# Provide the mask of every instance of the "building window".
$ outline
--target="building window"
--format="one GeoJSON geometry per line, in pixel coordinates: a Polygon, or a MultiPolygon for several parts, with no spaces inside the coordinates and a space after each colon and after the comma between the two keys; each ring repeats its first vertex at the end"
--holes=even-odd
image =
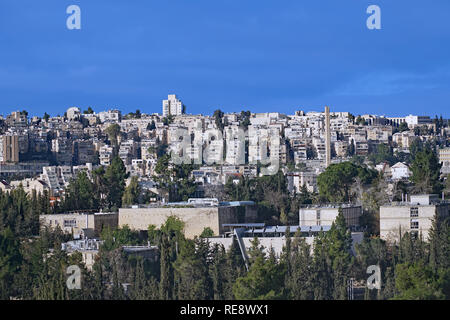
{"type": "Polygon", "coordinates": [[[417,220],[411,220],[411,225],[410,223],[411,229],[417,230],[418,228],[419,230],[419,221],[417,220]]]}
{"type": "Polygon", "coordinates": [[[316,220],[320,220],[321,219],[320,210],[317,210],[316,213],[316,220]]]}
{"type": "Polygon", "coordinates": [[[76,220],[64,220],[64,227],[76,227],[76,220]]]}
{"type": "Polygon", "coordinates": [[[418,207],[411,207],[410,210],[410,217],[418,217],[418,207]]]}
{"type": "Polygon", "coordinates": [[[316,225],[319,226],[321,225],[321,221],[319,220],[317,220],[316,225]]]}

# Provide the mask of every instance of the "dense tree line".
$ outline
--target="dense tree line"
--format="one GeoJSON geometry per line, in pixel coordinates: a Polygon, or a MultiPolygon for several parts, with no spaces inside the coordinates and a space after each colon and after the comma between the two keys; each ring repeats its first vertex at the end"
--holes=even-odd
{"type": "Polygon", "coordinates": [[[0,296],[3,300],[8,298],[57,300],[68,299],[95,299],[181,300],[284,299],[299,300],[348,299],[349,280],[353,279],[357,286],[364,286],[368,276],[365,271],[369,265],[379,265],[381,270],[381,290],[363,289],[362,299],[450,299],[450,261],[448,257],[450,246],[450,221],[434,222],[429,242],[407,233],[402,237],[399,244],[388,244],[378,238],[367,238],[352,251],[352,239],[341,213],[328,233],[323,232],[314,238],[312,247],[300,236],[288,237],[281,256],[277,257],[272,250],[265,250],[255,237],[248,252],[249,268],[247,272],[237,241],[233,241],[231,248],[226,251],[222,245],[211,245],[205,238],[186,239],[183,235],[183,222],[171,216],[162,227],[149,226],[147,236],[126,228],[114,230],[105,229],[101,236],[104,241],[92,270],[88,271],[82,264],[81,254],[76,253],[69,256],[61,248],[61,243],[68,240],[60,230],[50,232],[43,230],[40,237],[19,242],[10,229],[0,231],[0,296]],[[122,245],[139,245],[148,242],[159,247],[156,261],[123,252],[122,245]],[[74,264],[82,268],[82,290],[67,290],[67,266],[74,264]]]}
{"type": "Polygon", "coordinates": [[[0,189],[0,231],[3,231],[7,229],[12,232],[15,237],[25,237],[39,234],[39,214],[49,214],[54,212],[54,209],[51,207],[49,193],[45,191],[43,194],[37,194],[35,190],[29,196],[24,190],[22,186],[19,187],[9,192],[2,192],[0,189]]]}

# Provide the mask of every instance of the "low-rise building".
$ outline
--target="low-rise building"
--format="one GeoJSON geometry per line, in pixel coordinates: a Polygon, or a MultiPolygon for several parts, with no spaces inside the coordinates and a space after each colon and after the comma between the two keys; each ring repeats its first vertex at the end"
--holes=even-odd
{"type": "Polygon", "coordinates": [[[127,225],[134,230],[148,230],[149,225],[154,225],[158,228],[166,222],[167,218],[174,216],[182,220],[185,224],[184,233],[187,238],[193,238],[200,235],[207,227],[211,229],[215,235],[221,235],[224,231],[222,225],[228,223],[235,223],[252,222],[256,219],[257,211],[253,202],[249,201],[223,202],[218,202],[217,199],[189,199],[189,202],[184,202],[142,206],[134,206],[130,208],[119,208],[119,228],[127,225]]]}
{"type": "Polygon", "coordinates": [[[444,174],[450,174],[450,148],[444,148],[439,150],[439,162],[442,164],[441,171],[444,174]]]}
{"type": "Polygon", "coordinates": [[[308,192],[316,192],[317,190],[317,177],[318,175],[314,172],[296,172],[292,173],[288,173],[287,176],[288,185],[288,189],[290,192],[294,192],[300,193],[303,186],[306,186],[308,192]]]}
{"type": "Polygon", "coordinates": [[[405,164],[401,162],[398,162],[390,168],[391,176],[393,180],[398,180],[407,179],[411,176],[411,172],[408,166],[405,164]]]}
{"type": "Polygon", "coordinates": [[[118,213],[94,213],[78,212],[76,213],[68,213],[58,214],[40,215],[40,224],[41,228],[47,227],[51,229],[54,229],[58,227],[65,233],[73,235],[74,239],[82,238],[87,233],[92,233],[96,236],[99,236],[102,230],[107,227],[111,229],[116,229],[118,224],[118,213]]]}
{"type": "Polygon", "coordinates": [[[67,242],[61,244],[61,249],[67,252],[68,255],[72,255],[76,252],[80,252],[82,255],[82,261],[85,265],[88,270],[92,270],[94,264],[99,251],[100,245],[104,242],[96,239],[82,239],[80,240],[76,240],[67,242]]]}
{"type": "Polygon", "coordinates": [[[340,208],[343,214],[346,221],[347,226],[352,230],[358,230],[360,226],[359,220],[363,213],[361,206],[344,204],[339,205],[330,205],[324,206],[314,205],[310,205],[299,210],[299,226],[319,226],[332,225],[339,213],[340,208]]]}
{"type": "MultiPolygon", "coordinates": [[[[266,226],[260,223],[246,224],[224,225],[225,228],[229,228],[234,231],[228,232],[223,237],[212,237],[207,239],[211,246],[218,244],[223,246],[227,251],[232,247],[233,241],[237,241],[244,259],[248,260],[247,252],[252,246],[253,241],[256,237],[263,248],[265,254],[268,255],[273,251],[275,257],[280,258],[286,243],[287,226],[266,226]]],[[[311,254],[313,253],[314,238],[321,232],[328,232],[332,226],[289,226],[289,231],[292,242],[299,236],[304,239],[306,243],[310,246],[311,254]]],[[[363,232],[351,232],[352,242],[352,251],[354,254],[354,245],[363,241],[363,232]]]]}
{"type": "Polygon", "coordinates": [[[38,179],[36,179],[26,178],[26,179],[15,181],[11,181],[10,186],[10,187],[17,188],[21,186],[23,186],[22,187],[26,193],[30,194],[34,191],[38,194],[44,194],[44,191],[50,191],[50,189],[46,182],[42,180],[38,179]]]}
{"type": "Polygon", "coordinates": [[[438,223],[450,215],[450,203],[439,199],[438,195],[411,195],[410,201],[398,202],[393,202],[388,205],[380,206],[380,237],[385,240],[393,242],[399,242],[401,235],[407,232],[417,235],[421,235],[426,242],[429,237],[429,232],[432,225],[432,220],[436,216],[438,223]]]}

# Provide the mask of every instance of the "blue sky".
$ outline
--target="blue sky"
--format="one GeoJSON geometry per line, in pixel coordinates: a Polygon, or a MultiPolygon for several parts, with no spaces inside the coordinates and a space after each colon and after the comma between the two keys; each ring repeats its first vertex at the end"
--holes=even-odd
{"type": "Polygon", "coordinates": [[[370,1],[358,0],[208,0],[0,0],[0,115],[25,108],[32,114],[62,114],[69,106],[78,106],[83,110],[90,106],[99,111],[110,108],[118,108],[125,112],[140,110],[147,113],[161,112],[161,100],[171,93],[176,93],[186,105],[188,113],[212,114],[217,107],[227,112],[246,110],[257,112],[277,111],[291,114],[296,110],[322,110],[324,105],[329,105],[333,111],[349,111],[355,114],[371,113],[389,115],[421,114],[450,116],[450,0],[374,0],[370,1]],[[372,4],[380,5],[382,15],[382,30],[367,30],[366,25],[366,8],[372,4]],[[82,30],[66,29],[66,9],[71,3],[81,7],[82,30]]]}

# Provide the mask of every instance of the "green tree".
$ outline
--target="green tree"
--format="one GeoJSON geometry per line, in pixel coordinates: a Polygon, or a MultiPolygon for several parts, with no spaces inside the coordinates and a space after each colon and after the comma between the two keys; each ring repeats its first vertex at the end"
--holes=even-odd
{"type": "Polygon", "coordinates": [[[351,269],[353,262],[353,258],[351,253],[352,239],[350,230],[347,227],[341,208],[340,207],[338,216],[332,224],[330,231],[326,235],[325,239],[327,244],[328,254],[333,272],[333,279],[334,283],[333,288],[333,298],[336,299],[343,300],[347,298],[347,285],[351,269]]]}
{"type": "Polygon", "coordinates": [[[408,300],[427,300],[446,299],[444,294],[439,286],[439,275],[432,271],[431,267],[418,263],[414,263],[410,264],[407,263],[403,264],[396,265],[396,278],[395,283],[398,293],[395,297],[395,299],[408,300]]]}
{"type": "Polygon", "coordinates": [[[94,110],[90,107],[87,107],[89,108],[82,113],[86,114],[94,114],[94,110]]]}
{"type": "Polygon", "coordinates": [[[251,264],[248,273],[244,276],[237,279],[233,288],[233,292],[237,300],[249,299],[247,300],[266,300],[283,299],[283,292],[285,272],[284,265],[277,263],[275,258],[272,254],[268,259],[263,252],[264,248],[259,246],[259,242],[256,237],[252,242],[252,246],[249,251],[250,260],[251,264]]]}
{"type": "Polygon", "coordinates": [[[138,204],[141,192],[141,188],[139,184],[138,178],[137,176],[133,176],[129,184],[125,189],[122,199],[122,204],[125,205],[131,205],[138,204]]]}
{"type": "Polygon", "coordinates": [[[115,123],[107,127],[105,131],[108,136],[108,138],[112,145],[117,149],[118,147],[118,137],[120,133],[121,129],[119,125],[115,123]]]}
{"type": "Polygon", "coordinates": [[[112,210],[112,209],[117,210],[121,207],[122,203],[122,197],[124,192],[125,186],[125,180],[127,176],[125,167],[121,159],[117,156],[112,159],[110,166],[106,169],[104,177],[108,190],[106,198],[106,201],[109,209],[112,210]]]}
{"type": "Polygon", "coordinates": [[[428,146],[423,149],[415,153],[411,167],[412,174],[411,179],[415,185],[416,192],[421,193],[437,193],[439,194],[442,189],[442,185],[439,179],[440,177],[440,171],[441,165],[434,149],[428,146]]]}
{"type": "Polygon", "coordinates": [[[347,156],[351,156],[350,157],[355,155],[355,150],[356,150],[354,141],[352,138],[350,145],[348,147],[347,152],[347,156]]]}
{"type": "Polygon", "coordinates": [[[342,162],[344,163],[330,165],[324,172],[319,175],[317,180],[319,191],[320,196],[328,201],[333,202],[348,202],[351,198],[350,189],[355,180],[355,179],[358,174],[357,166],[350,162],[342,162]]]}
{"type": "Polygon", "coordinates": [[[409,129],[408,124],[405,122],[403,122],[399,125],[398,130],[401,132],[408,131],[409,129]]]}
{"type": "Polygon", "coordinates": [[[393,154],[393,152],[389,145],[383,144],[382,143],[377,145],[376,150],[375,150],[370,154],[368,158],[373,163],[371,164],[376,165],[380,163],[387,162],[391,165],[395,164],[396,160],[393,154]]]}
{"type": "Polygon", "coordinates": [[[78,174],[76,178],[71,181],[66,189],[66,195],[63,204],[63,208],[68,211],[75,210],[94,209],[98,209],[98,204],[97,199],[93,197],[94,187],[86,172],[84,170],[78,174]]]}
{"type": "Polygon", "coordinates": [[[12,231],[8,228],[0,232],[0,300],[9,300],[9,297],[13,295],[14,291],[13,280],[15,274],[19,269],[21,262],[21,255],[19,249],[19,242],[15,239],[12,231]]]}
{"type": "Polygon", "coordinates": [[[286,288],[289,294],[289,299],[298,300],[310,300],[314,299],[313,267],[313,258],[311,255],[311,249],[304,239],[297,235],[295,239],[292,242],[292,252],[285,257],[290,260],[290,268],[288,268],[286,276],[286,288]]]}
{"type": "Polygon", "coordinates": [[[156,129],[156,125],[154,120],[152,120],[152,122],[147,125],[147,130],[152,131],[150,130],[154,130],[156,129]]]}
{"type": "Polygon", "coordinates": [[[217,110],[215,110],[213,116],[215,120],[216,127],[220,130],[223,131],[224,126],[223,119],[224,113],[219,109],[217,110]]]}
{"type": "Polygon", "coordinates": [[[200,236],[202,238],[207,238],[212,237],[214,236],[214,232],[211,228],[207,227],[205,227],[200,236]]]}
{"type": "Polygon", "coordinates": [[[179,254],[174,264],[176,289],[177,299],[182,300],[204,300],[211,299],[213,295],[212,281],[209,275],[209,264],[208,260],[209,254],[209,244],[206,240],[197,238],[195,241],[188,240],[181,243],[179,254]]]}

